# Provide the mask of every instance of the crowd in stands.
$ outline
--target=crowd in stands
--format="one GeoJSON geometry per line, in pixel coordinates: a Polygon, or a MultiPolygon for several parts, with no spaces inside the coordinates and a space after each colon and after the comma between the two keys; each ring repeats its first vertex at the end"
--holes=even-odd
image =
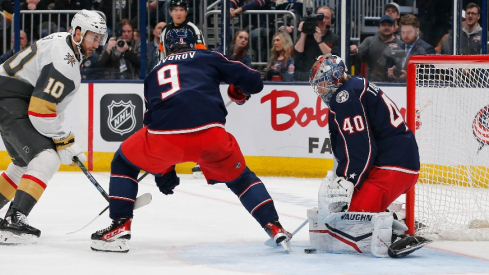
{"type": "MultiPolygon", "coordinates": [[[[303,18],[303,0],[231,0],[230,18],[240,17],[242,29],[235,31],[228,55],[230,59],[240,61],[251,68],[258,59],[266,61],[266,68],[260,67],[264,79],[270,81],[308,81],[311,67],[319,55],[329,54],[340,55],[340,37],[335,31],[335,10],[327,6],[307,7],[313,14],[303,18]],[[243,11],[269,9],[271,5],[275,10],[287,10],[293,12],[298,20],[296,26],[292,22],[290,16],[275,16],[273,20],[256,20],[258,16],[243,16],[243,11]]],[[[392,2],[383,7],[384,15],[379,19],[378,32],[374,35],[363,38],[359,43],[351,43],[349,50],[351,65],[364,70],[357,70],[357,74],[363,74],[369,81],[384,82],[406,82],[406,61],[413,55],[436,54],[452,54],[453,34],[450,30],[434,46],[431,40],[423,41],[422,26],[423,20],[414,14],[401,14],[399,4],[392,2]]],[[[21,10],[67,10],[94,9],[104,12],[109,26],[109,42],[89,58],[83,61],[82,79],[140,79],[141,36],[138,27],[137,1],[115,0],[22,0],[20,4],[21,10]],[[113,26],[110,22],[118,22],[113,26]]],[[[161,55],[160,36],[162,30],[174,21],[169,5],[170,1],[149,0],[146,4],[149,12],[146,44],[147,54],[145,70],[147,74],[157,63],[161,55]]],[[[481,7],[474,3],[468,3],[460,15],[462,19],[459,54],[481,54],[481,44],[482,28],[479,24],[481,17],[481,7]]],[[[25,16],[20,37],[21,50],[27,46],[30,41],[56,31],[67,31],[66,19],[56,19],[62,14],[42,15],[36,16],[25,16]]],[[[1,6],[6,16],[13,13],[13,1],[3,0],[1,6]]],[[[15,53],[10,45],[7,52],[0,56],[0,62],[3,62],[15,53]]],[[[222,52],[222,48],[219,46],[214,50],[222,52]]]]}

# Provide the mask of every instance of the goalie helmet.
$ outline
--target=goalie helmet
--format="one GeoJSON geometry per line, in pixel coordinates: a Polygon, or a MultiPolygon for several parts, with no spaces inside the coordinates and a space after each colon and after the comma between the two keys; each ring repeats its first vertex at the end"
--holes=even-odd
{"type": "Polygon", "coordinates": [[[179,49],[189,48],[191,49],[195,48],[195,38],[193,33],[190,29],[186,28],[178,28],[169,30],[164,38],[160,36],[160,40],[163,39],[165,40],[160,42],[165,46],[165,52],[168,54],[173,52],[179,49]]]}
{"type": "Polygon", "coordinates": [[[344,62],[340,57],[331,54],[327,54],[319,57],[312,67],[309,81],[312,86],[315,93],[328,105],[333,94],[343,83],[347,76],[347,71],[348,71],[344,62]]]}
{"type": "Polygon", "coordinates": [[[102,34],[99,44],[101,46],[105,45],[108,36],[107,32],[107,28],[105,19],[98,13],[94,11],[91,11],[83,9],[75,14],[72,20],[71,25],[71,34],[73,38],[78,27],[81,31],[82,40],[76,44],[81,44],[85,35],[86,35],[87,31],[91,31],[98,34],[102,34]]]}

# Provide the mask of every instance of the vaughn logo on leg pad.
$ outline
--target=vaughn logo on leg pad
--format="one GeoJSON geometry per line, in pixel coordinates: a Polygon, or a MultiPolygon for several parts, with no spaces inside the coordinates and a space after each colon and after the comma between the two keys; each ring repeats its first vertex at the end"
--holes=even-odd
{"type": "Polygon", "coordinates": [[[345,214],[341,216],[341,220],[348,220],[365,221],[371,221],[372,219],[372,215],[368,214],[349,213],[348,213],[345,214]]]}

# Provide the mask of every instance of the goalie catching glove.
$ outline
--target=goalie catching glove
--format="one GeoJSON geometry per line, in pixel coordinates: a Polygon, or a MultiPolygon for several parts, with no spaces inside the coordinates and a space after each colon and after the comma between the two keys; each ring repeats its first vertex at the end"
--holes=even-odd
{"type": "Polygon", "coordinates": [[[228,88],[228,95],[231,100],[237,104],[240,105],[244,104],[251,96],[251,95],[245,93],[239,88],[231,84],[230,84],[228,88]]]}
{"type": "Polygon", "coordinates": [[[323,220],[333,213],[344,212],[348,210],[350,204],[354,189],[353,183],[348,181],[343,178],[339,177],[334,178],[334,176],[331,171],[330,171],[326,177],[323,180],[318,193],[318,220],[323,220]]]}
{"type": "Polygon", "coordinates": [[[87,159],[81,147],[75,144],[75,139],[74,135],[70,132],[65,138],[57,139],[53,139],[56,147],[57,152],[62,164],[73,166],[76,165],[73,161],[73,157],[77,156],[81,162],[86,162],[87,159]]]}

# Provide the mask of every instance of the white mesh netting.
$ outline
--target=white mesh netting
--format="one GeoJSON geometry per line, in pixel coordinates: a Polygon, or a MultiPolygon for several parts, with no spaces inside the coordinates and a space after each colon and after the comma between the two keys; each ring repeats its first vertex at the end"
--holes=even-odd
{"type": "MultiPolygon", "coordinates": [[[[434,235],[444,239],[461,240],[489,240],[489,104],[489,71],[482,65],[449,65],[418,64],[416,70],[416,137],[420,152],[421,167],[420,178],[416,187],[415,218],[417,227],[416,234],[434,235]]],[[[489,70],[489,63],[484,66],[489,70]]]]}

